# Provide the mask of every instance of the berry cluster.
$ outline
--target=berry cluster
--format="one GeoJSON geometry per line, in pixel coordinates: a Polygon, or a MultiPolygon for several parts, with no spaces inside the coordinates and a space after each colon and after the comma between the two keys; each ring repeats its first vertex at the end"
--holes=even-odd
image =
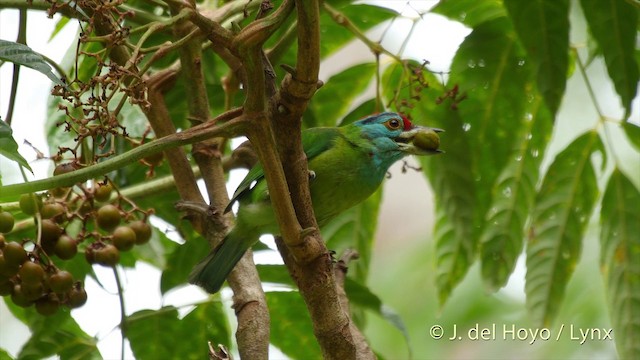
{"type": "MultiPolygon", "coordinates": [[[[87,295],[80,281],[75,281],[71,273],[56,266],[56,261],[73,259],[79,252],[83,252],[88,263],[111,267],[117,265],[120,259],[120,252],[148,242],[151,236],[151,226],[146,222],[150,212],[139,209],[136,205],[114,190],[112,183],[106,180],[93,182],[91,186],[79,184],[72,188],[54,189],[45,195],[24,194],[20,197],[19,206],[22,213],[36,218],[37,231],[34,239],[11,239],[15,221],[13,214],[0,210],[0,236],[0,296],[9,296],[16,305],[27,307],[34,305],[37,311],[44,315],[53,315],[62,304],[72,309],[81,306],[87,301],[87,295]]],[[[69,164],[61,164],[55,169],[54,175],[74,170],[69,164]]]]}

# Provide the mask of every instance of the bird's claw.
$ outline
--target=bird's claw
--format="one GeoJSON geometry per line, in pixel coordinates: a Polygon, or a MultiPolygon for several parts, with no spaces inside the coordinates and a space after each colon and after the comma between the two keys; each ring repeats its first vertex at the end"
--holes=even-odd
{"type": "Polygon", "coordinates": [[[336,257],[335,259],[336,251],[334,250],[329,250],[329,254],[331,261],[332,264],[336,264],[337,262],[336,257]]]}

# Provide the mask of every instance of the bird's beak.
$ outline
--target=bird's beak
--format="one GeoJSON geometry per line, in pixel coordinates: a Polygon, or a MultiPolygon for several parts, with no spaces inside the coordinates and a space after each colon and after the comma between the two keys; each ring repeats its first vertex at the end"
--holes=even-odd
{"type": "Polygon", "coordinates": [[[395,140],[398,145],[403,152],[414,155],[434,155],[444,152],[439,149],[440,144],[440,140],[438,133],[445,131],[437,128],[414,126],[412,128],[401,133],[395,140]]]}

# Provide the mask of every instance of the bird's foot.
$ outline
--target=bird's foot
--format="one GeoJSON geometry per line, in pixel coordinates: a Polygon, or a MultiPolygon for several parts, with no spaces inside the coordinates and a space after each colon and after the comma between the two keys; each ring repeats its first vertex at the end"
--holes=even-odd
{"type": "Polygon", "coordinates": [[[308,177],[309,181],[311,181],[315,180],[316,176],[316,175],[315,171],[311,170],[308,170],[308,177]]]}
{"type": "Polygon", "coordinates": [[[336,257],[335,259],[336,251],[334,250],[329,250],[329,255],[331,259],[331,263],[334,264],[338,263],[337,262],[336,257]]]}
{"type": "Polygon", "coordinates": [[[316,228],[314,227],[307,227],[309,228],[305,228],[300,231],[300,239],[303,239],[310,235],[316,231],[316,228]]]}

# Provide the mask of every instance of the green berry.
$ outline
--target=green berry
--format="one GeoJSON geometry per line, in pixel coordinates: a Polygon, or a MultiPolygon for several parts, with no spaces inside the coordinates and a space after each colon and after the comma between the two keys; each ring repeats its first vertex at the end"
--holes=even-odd
{"type": "Polygon", "coordinates": [[[22,265],[18,273],[23,283],[30,284],[36,284],[40,282],[44,279],[45,272],[41,265],[31,261],[25,261],[22,265]]]}
{"type": "Polygon", "coordinates": [[[66,305],[71,308],[76,308],[80,307],[86,303],[87,299],[87,293],[83,288],[80,282],[76,282],[72,288],[67,294],[67,301],[66,305]]]}
{"type": "Polygon", "coordinates": [[[420,149],[427,150],[437,150],[440,145],[440,139],[436,132],[430,129],[426,129],[428,130],[422,131],[417,133],[413,139],[413,145],[420,149]]]}
{"type": "Polygon", "coordinates": [[[120,259],[120,252],[114,245],[108,244],[103,247],[103,248],[95,250],[95,261],[99,264],[104,266],[111,267],[117,265],[120,259]]]}
{"type": "Polygon", "coordinates": [[[0,233],[7,233],[11,231],[13,229],[15,220],[12,214],[8,212],[4,211],[0,212],[0,233]]]}
{"type": "Polygon", "coordinates": [[[119,226],[114,230],[112,240],[114,246],[119,250],[123,251],[127,251],[131,249],[136,243],[136,234],[133,229],[128,226],[119,226]]]}
{"type": "Polygon", "coordinates": [[[103,206],[98,209],[96,218],[98,223],[99,227],[107,231],[110,231],[116,228],[116,226],[120,223],[121,217],[120,212],[116,206],[109,204],[103,206]]]}
{"type": "Polygon", "coordinates": [[[136,244],[140,245],[148,242],[151,237],[152,231],[151,226],[143,221],[138,220],[131,222],[128,226],[136,233],[136,244]]]}
{"type": "Polygon", "coordinates": [[[111,184],[107,183],[106,185],[97,185],[97,182],[96,184],[97,186],[94,191],[94,197],[97,201],[101,202],[105,202],[109,200],[111,196],[112,191],[112,187],[111,184]]]}
{"type": "Polygon", "coordinates": [[[41,213],[43,219],[49,219],[58,217],[63,214],[64,214],[65,210],[64,206],[58,203],[46,203],[48,204],[44,204],[42,208],[41,213]]]}
{"type": "Polygon", "coordinates": [[[7,264],[12,267],[16,267],[24,263],[27,259],[27,254],[22,245],[16,242],[8,242],[2,250],[4,255],[5,260],[7,264]]]}
{"type": "Polygon", "coordinates": [[[34,215],[42,206],[42,201],[40,197],[34,194],[21,194],[19,201],[19,206],[22,212],[27,215],[34,215]]]}
{"type": "Polygon", "coordinates": [[[54,248],[54,252],[60,259],[67,260],[72,259],[76,255],[78,251],[77,247],[77,243],[74,239],[67,235],[63,233],[59,238],[54,248]]]}
{"type": "Polygon", "coordinates": [[[56,313],[60,307],[60,303],[58,297],[54,294],[47,294],[47,295],[36,301],[35,304],[36,311],[40,314],[46,316],[50,316],[56,313]]]}
{"type": "Polygon", "coordinates": [[[74,281],[72,274],[65,270],[61,270],[50,276],[48,280],[49,286],[54,293],[60,294],[65,293],[71,290],[73,285],[74,281]]]}

